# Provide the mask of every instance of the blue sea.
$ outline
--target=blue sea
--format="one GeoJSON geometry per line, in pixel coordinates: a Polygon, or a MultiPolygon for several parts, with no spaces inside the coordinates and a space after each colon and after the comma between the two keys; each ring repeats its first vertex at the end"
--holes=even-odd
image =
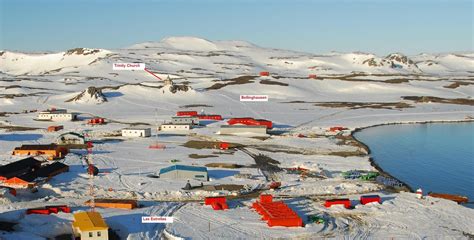
{"type": "MultiPolygon", "coordinates": [[[[371,155],[377,164],[385,171],[409,185],[414,189],[422,188],[424,193],[431,191],[443,193],[458,194],[469,197],[470,202],[474,202],[474,122],[464,123],[441,123],[388,125],[373,127],[361,130],[354,135],[358,140],[366,144],[371,149],[371,155]]],[[[474,207],[474,204],[467,204],[468,207],[474,207]]]]}

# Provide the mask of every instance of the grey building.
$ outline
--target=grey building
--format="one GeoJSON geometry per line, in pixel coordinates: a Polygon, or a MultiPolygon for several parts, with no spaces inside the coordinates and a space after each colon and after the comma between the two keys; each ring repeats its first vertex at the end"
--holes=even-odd
{"type": "Polygon", "coordinates": [[[220,129],[220,134],[231,134],[229,135],[236,134],[245,134],[262,135],[266,135],[267,133],[267,127],[262,125],[255,126],[251,125],[222,125],[220,129]]]}
{"type": "Polygon", "coordinates": [[[173,125],[174,124],[184,124],[195,125],[199,125],[199,119],[197,117],[187,116],[178,116],[176,117],[172,117],[171,121],[173,125]]]}
{"type": "Polygon", "coordinates": [[[175,165],[160,169],[159,176],[164,179],[172,179],[191,180],[191,179],[203,181],[208,181],[208,174],[207,169],[206,167],[202,167],[183,165],[175,165]]]}

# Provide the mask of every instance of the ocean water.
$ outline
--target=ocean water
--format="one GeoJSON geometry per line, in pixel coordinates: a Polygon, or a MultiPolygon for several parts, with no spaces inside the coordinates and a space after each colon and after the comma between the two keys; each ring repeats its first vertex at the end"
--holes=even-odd
{"type": "MultiPolygon", "coordinates": [[[[387,125],[368,128],[358,132],[354,135],[358,140],[366,144],[371,149],[371,155],[377,164],[385,171],[416,189],[421,187],[424,193],[437,192],[464,195],[468,197],[470,202],[474,202],[474,123],[440,123],[387,125]]],[[[472,203],[467,207],[474,207],[472,203]]]]}

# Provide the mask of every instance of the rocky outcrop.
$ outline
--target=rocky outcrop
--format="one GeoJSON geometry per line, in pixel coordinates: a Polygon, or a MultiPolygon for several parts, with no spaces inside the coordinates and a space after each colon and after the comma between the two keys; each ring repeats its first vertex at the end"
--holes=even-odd
{"type": "Polygon", "coordinates": [[[100,104],[108,101],[107,100],[107,99],[104,94],[103,94],[101,89],[91,86],[86,89],[76,96],[70,99],[65,101],[66,102],[71,102],[90,103],[100,104]]]}

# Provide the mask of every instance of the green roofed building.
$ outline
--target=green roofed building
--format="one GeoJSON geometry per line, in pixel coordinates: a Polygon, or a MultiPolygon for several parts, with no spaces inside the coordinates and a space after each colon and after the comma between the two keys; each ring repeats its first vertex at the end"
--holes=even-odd
{"type": "Polygon", "coordinates": [[[183,165],[174,165],[164,168],[162,168],[159,173],[160,177],[160,178],[167,179],[173,179],[190,180],[195,179],[193,180],[208,181],[208,174],[207,169],[206,167],[202,167],[183,165]]]}

